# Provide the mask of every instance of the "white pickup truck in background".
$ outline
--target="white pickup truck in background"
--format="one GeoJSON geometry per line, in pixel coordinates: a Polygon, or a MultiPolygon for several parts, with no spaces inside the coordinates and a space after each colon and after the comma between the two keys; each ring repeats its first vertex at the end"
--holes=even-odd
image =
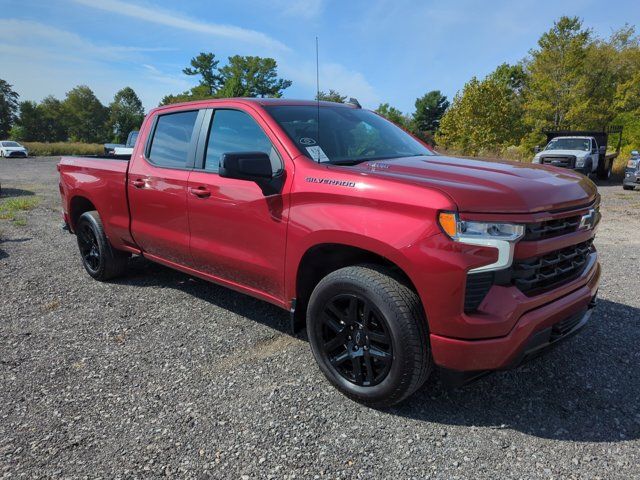
{"type": "Polygon", "coordinates": [[[574,170],[589,176],[596,176],[600,179],[608,179],[611,175],[613,162],[619,153],[622,133],[622,127],[612,127],[602,131],[547,131],[547,145],[542,150],[537,147],[533,163],[557,166],[574,170]],[[618,134],[618,144],[615,152],[607,155],[607,143],[610,134],[618,134]]]}

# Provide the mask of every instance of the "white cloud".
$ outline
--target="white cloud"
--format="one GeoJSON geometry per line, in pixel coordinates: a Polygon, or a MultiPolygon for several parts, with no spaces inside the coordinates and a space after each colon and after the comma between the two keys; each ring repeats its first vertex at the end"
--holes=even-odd
{"type": "Polygon", "coordinates": [[[154,107],[165,94],[184,91],[192,85],[184,76],[167,74],[151,64],[144,53],[168,50],[163,48],[110,45],[98,45],[76,34],[37,22],[7,19],[0,19],[0,56],[9,68],[3,69],[3,76],[25,100],[39,100],[51,94],[59,98],[76,85],[83,84],[89,85],[103,103],[109,103],[117,90],[128,85],[135,89],[146,108],[154,107]]]}
{"type": "Polygon", "coordinates": [[[138,19],[139,20],[185,30],[196,33],[206,34],[259,45],[272,49],[285,51],[290,49],[281,42],[261,32],[230,25],[208,23],[186,17],[175,11],[164,10],[152,5],[143,5],[117,0],[101,0],[97,3],[93,0],[72,0],[78,3],[93,8],[138,19]]]}

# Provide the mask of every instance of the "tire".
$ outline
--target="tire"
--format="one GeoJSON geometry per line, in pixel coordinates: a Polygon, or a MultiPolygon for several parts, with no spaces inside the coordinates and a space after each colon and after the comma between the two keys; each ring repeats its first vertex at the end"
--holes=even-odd
{"type": "Polygon", "coordinates": [[[626,190],[634,190],[635,187],[631,185],[623,185],[623,189],[626,190]]]}
{"type": "Polygon", "coordinates": [[[611,161],[606,169],[602,169],[598,168],[597,171],[597,175],[598,179],[603,180],[607,180],[611,177],[612,169],[612,163],[611,161]]]}
{"type": "Polygon", "coordinates": [[[419,298],[415,292],[391,276],[383,269],[375,265],[360,265],[340,269],[329,274],[320,281],[311,295],[307,312],[307,330],[313,355],[322,371],[331,384],[351,399],[376,408],[391,406],[404,400],[424,384],[432,369],[426,319],[419,298]]]}
{"type": "Polygon", "coordinates": [[[113,249],[104,231],[102,223],[99,215],[96,211],[90,211],[81,215],[75,227],[75,231],[83,265],[88,274],[93,278],[97,280],[104,281],[114,278],[123,274],[127,267],[128,259],[130,255],[128,253],[113,249]]]}

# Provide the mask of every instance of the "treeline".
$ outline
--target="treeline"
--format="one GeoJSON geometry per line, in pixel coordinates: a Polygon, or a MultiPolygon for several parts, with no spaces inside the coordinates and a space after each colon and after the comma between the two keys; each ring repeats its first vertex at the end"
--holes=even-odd
{"type": "Polygon", "coordinates": [[[237,55],[229,57],[227,63],[220,67],[214,53],[201,52],[198,56],[191,59],[190,66],[182,70],[185,75],[200,77],[198,85],[180,94],[165,96],[159,104],[163,105],[186,101],[214,98],[249,97],[281,97],[284,90],[291,86],[293,82],[278,77],[276,59],[254,56],[243,56],[237,55]]]}
{"type": "Polygon", "coordinates": [[[439,146],[465,154],[474,155],[492,154],[515,158],[530,157],[532,148],[545,142],[544,130],[553,128],[572,129],[601,129],[611,125],[624,126],[622,141],[624,150],[640,147],[640,40],[633,26],[627,25],[605,39],[599,38],[576,17],[561,17],[538,41],[537,47],[531,50],[528,56],[516,65],[502,64],[483,79],[472,78],[455,97],[443,117],[435,139],[439,146]]]}
{"type": "Polygon", "coordinates": [[[81,85],[74,88],[68,92],[62,101],[50,95],[39,103],[32,101],[19,101],[18,95],[6,81],[0,79],[0,138],[10,137],[15,140],[33,142],[60,142],[67,141],[87,143],[95,143],[110,140],[119,143],[125,142],[129,131],[139,128],[144,117],[144,111],[141,101],[133,89],[127,86],[116,93],[113,100],[108,106],[104,106],[89,87],[81,85]]]}
{"type": "MultiPolygon", "coordinates": [[[[112,102],[107,106],[103,105],[88,86],[80,85],[68,92],[63,100],[50,96],[38,103],[31,101],[19,101],[19,96],[6,81],[0,79],[0,140],[9,137],[15,140],[33,142],[67,142],[100,143],[105,141],[124,142],[129,132],[140,127],[144,117],[144,110],[140,99],[132,88],[126,87],[117,92],[112,102]]],[[[200,77],[198,85],[180,94],[166,95],[159,105],[211,98],[238,97],[280,97],[285,89],[291,86],[292,82],[278,77],[277,64],[274,59],[254,56],[232,56],[224,66],[220,66],[213,53],[201,53],[190,60],[190,66],[182,70],[185,75],[200,77]]]]}
{"type": "MultiPolygon", "coordinates": [[[[433,90],[416,99],[415,104],[415,111],[410,115],[405,114],[396,108],[387,103],[380,104],[375,111],[386,118],[430,144],[434,145],[434,134],[438,131],[441,118],[449,106],[449,102],[446,97],[438,90],[433,90]]],[[[344,103],[347,101],[347,96],[339,93],[338,91],[332,89],[327,92],[320,91],[316,96],[316,100],[344,103]]]]}

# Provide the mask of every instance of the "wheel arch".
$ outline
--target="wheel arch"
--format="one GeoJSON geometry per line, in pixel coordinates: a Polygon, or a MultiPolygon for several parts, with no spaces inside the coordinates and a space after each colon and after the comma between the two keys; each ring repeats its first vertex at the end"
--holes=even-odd
{"type": "Polygon", "coordinates": [[[406,270],[400,263],[381,252],[373,249],[346,243],[329,241],[310,246],[300,257],[295,274],[295,285],[293,289],[295,304],[292,310],[292,327],[295,332],[304,328],[309,297],[320,280],[330,273],[344,267],[362,264],[371,264],[379,266],[385,269],[396,279],[417,293],[417,289],[406,270]]]}
{"type": "Polygon", "coordinates": [[[89,211],[97,210],[95,204],[87,197],[83,195],[76,195],[71,198],[69,205],[69,215],[70,227],[72,231],[75,231],[75,227],[80,216],[85,213],[89,211]]]}

